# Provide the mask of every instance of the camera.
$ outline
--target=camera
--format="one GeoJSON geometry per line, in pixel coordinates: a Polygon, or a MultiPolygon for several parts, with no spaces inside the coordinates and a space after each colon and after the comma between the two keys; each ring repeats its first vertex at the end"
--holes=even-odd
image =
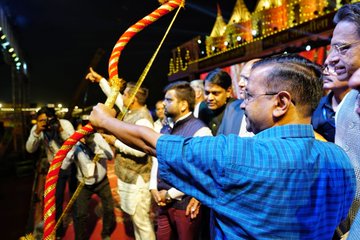
{"type": "Polygon", "coordinates": [[[57,130],[59,129],[60,125],[59,120],[55,117],[51,117],[53,118],[48,118],[45,126],[46,131],[57,130]]]}

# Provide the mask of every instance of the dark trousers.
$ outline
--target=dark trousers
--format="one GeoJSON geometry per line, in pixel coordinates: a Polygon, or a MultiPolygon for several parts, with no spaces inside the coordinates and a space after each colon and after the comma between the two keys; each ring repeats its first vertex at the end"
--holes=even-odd
{"type": "Polygon", "coordinates": [[[185,215],[185,210],[176,209],[171,207],[169,208],[161,208],[157,220],[158,227],[157,230],[157,240],[170,240],[174,239],[183,240],[190,240],[199,238],[201,219],[202,218],[201,209],[199,215],[194,219],[190,219],[190,215],[188,216],[185,215]]]}
{"type": "Polygon", "coordinates": [[[75,230],[75,240],[82,240],[89,239],[89,233],[87,228],[88,224],[89,210],[89,203],[93,194],[97,194],[101,200],[103,212],[103,228],[101,234],[102,238],[109,237],[115,229],[116,225],[115,217],[114,212],[114,207],[112,195],[108,179],[106,176],[101,182],[91,185],[84,185],[84,186],[77,199],[75,204],[76,206],[76,220],[74,224],[75,230]]]}
{"type": "MultiPolygon", "coordinates": [[[[64,196],[66,187],[66,183],[70,177],[69,188],[70,192],[72,193],[75,191],[77,183],[76,178],[76,169],[73,168],[74,164],[67,170],[60,169],[59,173],[58,178],[55,195],[56,199],[56,221],[58,221],[63,212],[63,208],[64,196]]],[[[65,236],[65,232],[64,228],[63,223],[62,221],[56,231],[56,236],[61,237],[65,236]]]]}

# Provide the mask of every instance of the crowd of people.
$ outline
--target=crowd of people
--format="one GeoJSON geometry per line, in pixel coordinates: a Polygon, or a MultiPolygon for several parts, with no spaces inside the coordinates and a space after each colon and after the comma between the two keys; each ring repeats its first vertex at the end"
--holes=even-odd
{"type": "MultiPolygon", "coordinates": [[[[78,143],[67,156],[61,167],[56,195],[57,220],[61,211],[63,189],[71,169],[76,169],[77,181],[84,182],[85,187],[76,201],[74,212],[75,239],[89,239],[86,229],[88,202],[92,194],[98,194],[104,207],[102,239],[109,239],[115,228],[112,199],[106,172],[106,160],[115,158],[115,170],[121,209],[129,215],[133,224],[135,239],[149,240],[154,239],[166,240],[217,239],[360,239],[360,54],[360,3],[345,4],[334,16],[335,27],[331,41],[331,48],[322,67],[303,57],[293,54],[271,56],[261,59],[252,59],[243,65],[238,84],[234,87],[230,75],[224,70],[217,68],[209,72],[204,80],[182,81],[173,82],[166,86],[156,105],[157,120],[154,121],[146,105],[146,100],[150,93],[143,86],[137,90],[134,83],[128,82],[125,89],[116,100],[117,109],[111,109],[100,103],[93,108],[89,119],[92,125],[103,133],[96,133],[78,143]],[[233,97],[234,88],[238,88],[239,100],[233,97]],[[118,112],[124,112],[122,119],[116,117],[118,112]],[[93,161],[95,155],[99,157],[100,161],[93,161]],[[151,211],[155,212],[155,220],[151,216],[151,211]],[[70,168],[73,162],[77,168],[70,168]]],[[[56,118],[55,113],[44,107],[37,115],[37,123],[32,129],[26,145],[27,151],[34,152],[43,142],[49,162],[66,138],[75,131],[67,120],[56,118]]],[[[109,82],[91,68],[86,79],[99,84],[106,96],[110,91],[109,82]]],[[[58,229],[57,237],[63,236],[63,229],[58,229]]]]}

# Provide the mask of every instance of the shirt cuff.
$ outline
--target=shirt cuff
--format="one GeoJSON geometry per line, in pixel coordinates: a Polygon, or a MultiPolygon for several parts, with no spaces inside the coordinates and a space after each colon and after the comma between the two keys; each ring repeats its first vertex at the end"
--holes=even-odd
{"type": "Polygon", "coordinates": [[[184,193],[183,193],[175,188],[170,188],[168,191],[168,193],[172,200],[173,199],[180,201],[182,200],[182,196],[184,196],[184,193]]]}

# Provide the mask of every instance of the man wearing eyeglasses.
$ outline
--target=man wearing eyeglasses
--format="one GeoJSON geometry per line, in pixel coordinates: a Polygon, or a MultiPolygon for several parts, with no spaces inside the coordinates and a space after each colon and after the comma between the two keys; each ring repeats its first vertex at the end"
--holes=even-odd
{"type": "Polygon", "coordinates": [[[93,126],[109,131],[128,144],[143,151],[157,156],[159,163],[159,171],[162,178],[181,191],[196,198],[211,209],[211,239],[331,239],[333,233],[341,220],[345,218],[354,196],[355,186],[355,177],[353,169],[345,152],[339,147],[333,144],[316,140],[310,122],[310,118],[322,94],[322,83],[319,78],[321,73],[311,62],[300,57],[277,56],[259,61],[253,66],[246,90],[245,100],[242,105],[247,119],[247,128],[257,134],[251,138],[242,138],[236,135],[186,138],[173,135],[162,135],[150,129],[125,123],[114,118],[116,112],[99,103],[91,113],[90,120],[93,126]]]}
{"type": "MultiPolygon", "coordinates": [[[[329,67],[333,69],[340,81],[348,81],[356,70],[360,68],[360,2],[353,4],[348,4],[339,9],[334,18],[334,23],[336,24],[331,42],[331,50],[326,60],[329,64],[329,67]]],[[[354,167],[357,178],[357,186],[355,198],[349,213],[347,221],[342,223],[339,230],[343,233],[348,231],[360,207],[360,146],[359,142],[360,138],[360,126],[359,101],[359,90],[354,89],[349,92],[342,102],[336,114],[336,126],[335,143],[342,147],[350,158],[351,162],[354,167]]]]}
{"type": "Polygon", "coordinates": [[[311,123],[313,126],[315,131],[325,138],[328,142],[334,142],[335,138],[335,114],[337,111],[338,107],[342,100],[345,96],[350,90],[347,81],[340,81],[338,80],[335,72],[329,67],[327,62],[325,62],[323,72],[323,89],[329,93],[322,97],[319,104],[315,110],[312,116],[311,123]]]}
{"type": "Polygon", "coordinates": [[[231,129],[233,129],[235,125],[233,119],[238,117],[240,121],[238,122],[239,126],[234,129],[239,129],[238,135],[242,137],[251,137],[255,134],[246,130],[246,125],[245,116],[243,115],[243,111],[240,106],[245,97],[245,91],[246,87],[250,74],[251,69],[254,63],[261,60],[257,58],[247,61],[243,66],[240,73],[240,78],[238,83],[239,95],[239,99],[229,103],[225,110],[223,119],[224,119],[223,123],[220,125],[218,133],[221,134],[227,135],[235,132],[231,129]]]}

